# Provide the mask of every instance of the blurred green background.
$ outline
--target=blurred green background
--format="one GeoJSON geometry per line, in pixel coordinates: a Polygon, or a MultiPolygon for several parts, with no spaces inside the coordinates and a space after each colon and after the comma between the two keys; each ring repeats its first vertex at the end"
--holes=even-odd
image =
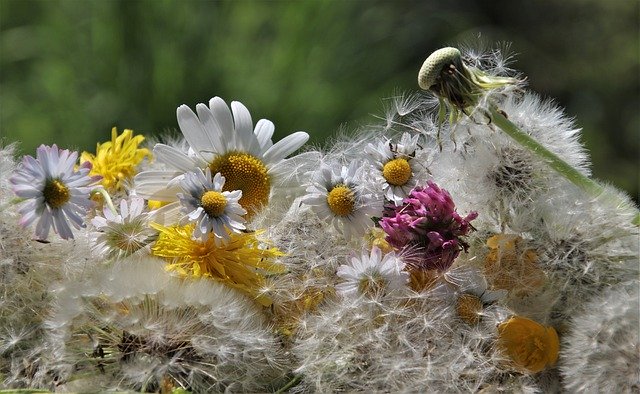
{"type": "Polygon", "coordinates": [[[175,110],[178,105],[205,102],[214,95],[243,102],[250,110],[255,121],[265,116],[276,124],[275,140],[295,130],[307,130],[318,143],[344,125],[351,129],[376,121],[373,115],[383,113],[382,99],[401,91],[416,91],[416,73],[429,52],[446,45],[509,42],[517,55],[514,67],[528,75],[530,87],[545,96],[555,98],[584,130],[583,138],[593,157],[595,176],[623,188],[637,199],[639,178],[640,105],[639,4],[638,0],[438,1],[186,1],[0,0],[0,132],[5,142],[21,141],[21,152],[31,154],[41,142],[94,152],[96,143],[110,139],[110,127],[129,128],[148,135],[176,129],[175,110]]]}

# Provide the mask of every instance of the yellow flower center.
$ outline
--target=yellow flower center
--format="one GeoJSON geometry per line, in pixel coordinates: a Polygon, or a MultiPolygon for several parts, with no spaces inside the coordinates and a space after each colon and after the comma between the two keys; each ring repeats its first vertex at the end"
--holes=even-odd
{"type": "Polygon", "coordinates": [[[222,193],[215,191],[207,191],[202,195],[201,200],[201,205],[205,212],[211,217],[218,217],[222,215],[227,204],[227,201],[225,197],[222,193]]]}
{"type": "Polygon", "coordinates": [[[481,300],[477,296],[470,294],[462,294],[458,299],[456,305],[456,310],[459,317],[464,321],[470,324],[476,324],[480,319],[480,315],[479,315],[482,310],[482,304],[481,300]]]}
{"type": "Polygon", "coordinates": [[[350,188],[343,184],[339,184],[330,191],[327,196],[327,201],[328,205],[332,212],[338,216],[346,216],[352,213],[354,209],[355,203],[355,196],[353,192],[350,188]]]}
{"type": "Polygon", "coordinates": [[[242,196],[239,201],[240,205],[248,211],[247,217],[250,217],[257,212],[260,208],[268,203],[270,190],[270,179],[265,165],[260,160],[253,156],[242,152],[228,152],[227,154],[217,157],[209,166],[213,175],[219,171],[226,179],[223,189],[225,191],[242,190],[242,196]]]}
{"type": "Polygon", "coordinates": [[[58,179],[48,180],[45,185],[43,192],[44,199],[47,204],[52,208],[59,208],[65,204],[70,198],[70,193],[68,187],[58,179]]]}
{"type": "Polygon", "coordinates": [[[390,185],[397,186],[402,186],[408,182],[412,174],[411,167],[406,159],[402,158],[396,158],[384,164],[382,173],[384,178],[390,185]]]}

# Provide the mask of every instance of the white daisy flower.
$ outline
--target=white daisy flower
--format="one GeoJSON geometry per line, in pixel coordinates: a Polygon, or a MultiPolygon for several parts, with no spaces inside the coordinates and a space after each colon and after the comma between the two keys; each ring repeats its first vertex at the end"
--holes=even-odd
{"type": "Polygon", "coordinates": [[[271,138],[274,131],[273,123],[265,119],[259,120],[254,128],[250,113],[244,105],[235,101],[231,103],[231,111],[222,98],[215,97],[210,100],[208,107],[201,103],[196,106],[197,115],[187,105],[181,105],[177,110],[178,124],[189,146],[188,154],[171,146],[160,144],[155,145],[153,152],[158,161],[165,164],[168,170],[142,172],[135,177],[137,193],[147,199],[163,201],[176,201],[179,190],[178,182],[183,178],[185,173],[200,169],[210,168],[212,173],[220,173],[226,179],[225,191],[238,190],[243,192],[239,203],[248,211],[249,217],[268,203],[272,185],[273,177],[281,173],[287,157],[302,146],[310,138],[306,132],[296,132],[273,144],[271,138]]]}
{"type": "Polygon", "coordinates": [[[245,229],[245,216],[248,212],[238,203],[242,196],[242,191],[238,190],[231,191],[222,191],[225,183],[225,177],[217,172],[212,180],[210,168],[206,168],[205,172],[198,168],[194,172],[186,173],[180,185],[184,193],[177,193],[183,208],[188,214],[183,220],[196,223],[193,234],[194,239],[199,238],[206,242],[212,230],[217,244],[221,239],[226,243],[230,238],[227,230],[238,233],[245,229]]]}
{"type": "Polygon", "coordinates": [[[92,165],[86,162],[79,166],[78,171],[74,170],[78,155],[76,151],[63,150],[54,145],[50,146],[41,145],[37,150],[35,159],[31,156],[24,156],[21,167],[17,169],[9,181],[13,186],[14,193],[19,197],[26,199],[19,210],[22,215],[20,222],[25,228],[39,218],[35,231],[36,237],[41,240],[46,240],[51,226],[64,239],[73,239],[73,234],[68,221],[77,229],[85,227],[84,218],[88,210],[93,204],[89,198],[92,186],[100,177],[88,177],[92,165]]]}
{"type": "Polygon", "coordinates": [[[128,256],[143,248],[153,240],[155,233],[149,226],[149,214],[144,212],[144,199],[140,197],[132,196],[129,201],[123,199],[120,203],[120,213],[115,213],[106,206],[103,211],[103,216],[96,215],[91,221],[96,231],[92,232],[91,236],[94,241],[94,251],[101,255],[112,258],[128,256]]]}
{"type": "Polygon", "coordinates": [[[314,176],[312,183],[306,190],[308,194],[302,199],[303,203],[309,205],[322,220],[330,221],[338,231],[344,234],[347,239],[364,234],[373,225],[372,216],[382,216],[382,202],[373,195],[365,193],[361,185],[364,167],[361,162],[353,162],[347,167],[343,166],[339,169],[323,164],[314,176]]]}
{"type": "Polygon", "coordinates": [[[351,265],[341,265],[337,271],[337,275],[345,281],[336,285],[336,289],[341,295],[345,296],[387,293],[405,288],[409,281],[409,273],[403,270],[405,266],[404,262],[396,256],[395,252],[388,253],[383,256],[381,250],[374,245],[369,254],[366,249],[363,249],[360,256],[353,255],[350,259],[351,265]]]}
{"type": "Polygon", "coordinates": [[[425,166],[421,157],[416,159],[416,155],[422,152],[418,144],[419,135],[412,136],[408,133],[403,133],[400,143],[393,144],[390,140],[380,141],[376,144],[368,144],[366,150],[380,175],[384,179],[383,187],[384,195],[387,200],[394,202],[395,205],[399,206],[417,184],[426,180],[426,174],[428,171],[425,166]]]}

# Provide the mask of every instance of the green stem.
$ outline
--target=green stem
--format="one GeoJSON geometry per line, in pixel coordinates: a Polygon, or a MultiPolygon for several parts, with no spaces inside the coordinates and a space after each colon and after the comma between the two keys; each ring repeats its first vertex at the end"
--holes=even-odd
{"type": "Polygon", "coordinates": [[[274,393],[277,394],[282,394],[286,392],[291,388],[298,384],[302,378],[301,374],[295,376],[293,376],[295,377],[284,386],[274,393]]]}
{"type": "Polygon", "coordinates": [[[100,194],[104,197],[105,202],[114,215],[117,215],[118,213],[112,201],[108,192],[102,187],[97,187],[91,191],[91,194],[100,194]]]}
{"type": "MultiPolygon", "coordinates": [[[[604,188],[596,182],[578,171],[559,157],[547,149],[530,136],[522,131],[514,124],[498,111],[495,105],[491,105],[489,109],[491,117],[491,121],[503,131],[523,146],[539,156],[552,168],[565,178],[593,196],[598,196],[605,192],[604,188]]],[[[636,225],[640,225],[640,213],[637,213],[632,222],[636,225]]],[[[623,201],[616,201],[621,203],[623,201]]]]}

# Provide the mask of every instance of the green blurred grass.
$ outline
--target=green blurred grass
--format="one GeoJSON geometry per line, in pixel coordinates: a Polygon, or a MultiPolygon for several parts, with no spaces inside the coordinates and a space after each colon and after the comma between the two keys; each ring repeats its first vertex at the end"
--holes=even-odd
{"type": "Polygon", "coordinates": [[[276,140],[295,130],[309,131],[313,142],[320,142],[346,124],[350,128],[375,121],[373,115],[382,113],[382,99],[400,91],[416,91],[416,74],[425,56],[438,47],[476,41],[512,43],[512,49],[518,53],[514,67],[528,74],[531,88],[558,101],[584,130],[584,140],[593,157],[595,175],[638,196],[638,161],[640,121],[638,31],[639,2],[620,0],[605,2],[593,0],[518,2],[504,0],[488,2],[455,0],[450,2],[394,1],[196,1],[0,0],[0,134],[6,142],[21,141],[22,153],[32,153],[40,142],[93,152],[96,143],[109,139],[111,127],[129,128],[148,135],[176,130],[175,108],[183,103],[193,106],[215,95],[245,103],[255,120],[265,117],[276,123],[276,140]]]}

